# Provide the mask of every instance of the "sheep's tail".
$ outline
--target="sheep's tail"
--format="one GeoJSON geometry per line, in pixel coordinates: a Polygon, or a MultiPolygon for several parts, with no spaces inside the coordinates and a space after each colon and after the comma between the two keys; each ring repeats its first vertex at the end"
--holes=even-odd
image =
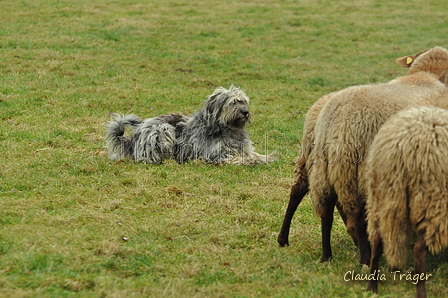
{"type": "Polygon", "coordinates": [[[385,200],[395,200],[395,207],[390,209],[386,207],[380,223],[380,227],[384,245],[384,251],[389,268],[394,269],[403,269],[406,263],[408,248],[410,243],[413,225],[418,233],[424,232],[424,241],[429,251],[433,254],[437,254],[444,248],[448,246],[447,215],[446,193],[439,191],[447,186],[434,184],[429,184],[425,187],[417,187],[413,186],[410,190],[395,192],[391,196],[385,197],[385,200]],[[420,207],[421,202],[424,202],[425,208],[420,207]]]}
{"type": "MultiPolygon", "coordinates": [[[[441,252],[444,248],[448,247],[448,206],[446,186],[446,182],[443,178],[440,182],[433,181],[425,190],[425,196],[426,208],[418,208],[417,206],[413,206],[411,218],[415,217],[414,221],[417,222],[416,227],[417,232],[424,232],[424,241],[430,252],[435,255],[441,252]]],[[[438,172],[443,174],[439,177],[446,177],[446,173],[443,173],[443,170],[438,172]]],[[[414,199],[416,203],[422,197],[417,197],[414,199]]]]}
{"type": "Polygon", "coordinates": [[[111,113],[111,120],[107,126],[106,137],[106,146],[108,149],[108,154],[110,159],[120,159],[134,156],[133,155],[134,147],[133,142],[130,138],[124,136],[125,131],[127,126],[135,127],[141,124],[142,120],[134,114],[125,115],[127,116],[111,113]]]}
{"type": "Polygon", "coordinates": [[[383,239],[385,255],[389,268],[394,269],[399,268],[401,269],[405,267],[407,259],[408,249],[410,245],[411,235],[412,228],[411,230],[409,215],[409,210],[407,207],[407,197],[406,192],[401,191],[393,194],[393,197],[386,198],[386,200],[394,200],[398,208],[389,209],[384,211],[383,222],[379,223],[382,228],[384,237],[383,239]]]}
{"type": "Polygon", "coordinates": [[[388,265],[391,270],[403,269],[406,265],[408,250],[410,244],[412,229],[409,216],[408,199],[406,188],[403,184],[403,177],[394,177],[394,181],[385,181],[384,176],[380,174],[375,178],[384,179],[381,183],[378,179],[371,181],[367,203],[368,234],[371,242],[378,232],[382,237],[384,248],[384,254],[388,265]]]}

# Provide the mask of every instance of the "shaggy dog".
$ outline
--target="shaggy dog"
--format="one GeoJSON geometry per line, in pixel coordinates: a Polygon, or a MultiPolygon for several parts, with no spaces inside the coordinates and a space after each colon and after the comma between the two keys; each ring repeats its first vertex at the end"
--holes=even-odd
{"type": "Polygon", "coordinates": [[[124,116],[111,113],[112,119],[107,127],[106,138],[110,159],[133,158],[137,161],[156,164],[161,163],[164,159],[173,158],[180,163],[195,159],[202,159],[208,163],[223,163],[249,165],[267,163],[275,159],[274,154],[266,155],[261,155],[255,152],[253,145],[245,128],[246,124],[250,122],[251,116],[249,109],[249,98],[243,91],[233,85],[228,89],[221,87],[215,90],[205,103],[205,107],[190,117],[176,114],[164,115],[143,120],[132,114],[124,116]],[[125,128],[130,126],[134,130],[130,137],[124,136],[125,128]]]}

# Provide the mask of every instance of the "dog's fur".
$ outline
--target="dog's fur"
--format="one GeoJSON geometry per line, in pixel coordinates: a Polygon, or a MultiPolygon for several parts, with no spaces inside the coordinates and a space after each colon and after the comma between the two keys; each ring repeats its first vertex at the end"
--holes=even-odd
{"type": "Polygon", "coordinates": [[[108,125],[106,135],[110,159],[133,158],[137,161],[149,163],[161,163],[164,159],[173,158],[180,163],[195,159],[201,159],[209,163],[225,163],[246,165],[267,163],[275,159],[274,154],[266,155],[261,155],[255,152],[248,133],[245,129],[246,124],[250,122],[251,116],[249,109],[249,98],[243,91],[233,85],[228,89],[221,87],[215,90],[205,103],[205,107],[190,117],[176,114],[160,116],[143,120],[132,114],[124,116],[111,113],[112,119],[108,125]],[[133,134],[129,137],[124,136],[126,126],[133,127],[133,134]]]}

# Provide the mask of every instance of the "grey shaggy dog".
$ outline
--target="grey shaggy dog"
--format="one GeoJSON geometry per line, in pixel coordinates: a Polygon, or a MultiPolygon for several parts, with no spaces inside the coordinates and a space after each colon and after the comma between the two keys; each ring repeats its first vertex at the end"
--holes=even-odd
{"type": "Polygon", "coordinates": [[[106,138],[110,159],[132,158],[140,162],[157,164],[166,159],[173,158],[180,163],[195,159],[202,159],[208,163],[223,163],[249,165],[268,163],[275,160],[274,154],[264,155],[256,153],[245,127],[251,120],[251,115],[249,111],[249,97],[240,89],[232,85],[228,90],[222,87],[217,88],[207,100],[203,108],[190,117],[178,114],[164,115],[143,120],[132,114],[125,116],[111,113],[112,119],[107,127],[106,138]],[[131,137],[124,136],[127,127],[134,128],[131,137]]]}

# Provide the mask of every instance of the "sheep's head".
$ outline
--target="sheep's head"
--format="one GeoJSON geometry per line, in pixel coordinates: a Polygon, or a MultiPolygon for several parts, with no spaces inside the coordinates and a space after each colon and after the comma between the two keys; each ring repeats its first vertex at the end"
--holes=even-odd
{"type": "Polygon", "coordinates": [[[395,60],[400,65],[404,67],[410,68],[407,73],[409,75],[420,71],[424,71],[433,73],[438,76],[439,80],[448,85],[448,50],[441,47],[434,47],[434,48],[413,55],[401,57],[395,60]]]}

